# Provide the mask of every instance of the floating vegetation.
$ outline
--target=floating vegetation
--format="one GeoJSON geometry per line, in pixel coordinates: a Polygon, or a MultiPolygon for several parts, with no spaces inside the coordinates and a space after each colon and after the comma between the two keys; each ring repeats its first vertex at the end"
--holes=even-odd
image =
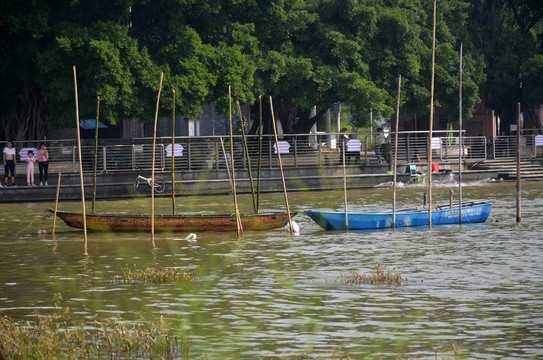
{"type": "Polygon", "coordinates": [[[138,269],[135,264],[133,269],[127,266],[126,270],[122,276],[113,276],[110,281],[113,284],[129,284],[150,283],[154,284],[173,283],[180,281],[186,282],[190,282],[194,281],[194,276],[189,272],[187,268],[183,269],[173,268],[175,267],[168,268],[148,267],[144,270],[138,269]]]}
{"type": "Polygon", "coordinates": [[[53,359],[107,358],[112,359],[154,358],[167,359],[188,358],[190,351],[190,343],[184,338],[175,334],[170,330],[165,328],[162,321],[152,322],[127,322],[106,320],[102,322],[95,320],[95,327],[81,325],[77,326],[71,325],[66,322],[70,317],[65,315],[43,317],[36,313],[36,323],[27,322],[18,323],[6,316],[0,317],[0,359],[53,359]]]}
{"type": "Polygon", "coordinates": [[[396,272],[396,268],[390,269],[382,267],[379,263],[375,263],[374,271],[367,275],[352,271],[350,275],[345,275],[341,274],[340,280],[343,284],[350,285],[373,284],[400,285],[403,281],[407,281],[407,278],[402,278],[401,274],[396,272]]]}

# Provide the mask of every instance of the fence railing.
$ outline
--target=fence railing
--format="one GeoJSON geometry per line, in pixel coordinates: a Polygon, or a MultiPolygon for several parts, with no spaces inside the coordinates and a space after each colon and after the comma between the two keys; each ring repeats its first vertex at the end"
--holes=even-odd
{"type": "MultiPolygon", "coordinates": [[[[279,149],[284,167],[324,166],[336,166],[342,163],[341,147],[347,140],[344,134],[331,133],[327,134],[320,133],[315,135],[282,135],[279,141],[279,149]]],[[[208,137],[175,137],[175,168],[181,171],[206,170],[219,170],[226,169],[226,164],[231,163],[230,140],[228,136],[212,136],[208,137]]],[[[130,144],[111,141],[101,141],[97,153],[97,172],[133,171],[138,170],[146,171],[152,169],[152,138],[133,138],[130,144]]],[[[469,161],[480,161],[489,158],[516,158],[516,136],[497,137],[489,141],[484,137],[462,137],[462,159],[469,161]]],[[[50,157],[49,171],[75,172],[79,170],[77,141],[71,140],[51,140],[46,142],[50,157]]],[[[429,140],[427,134],[413,133],[400,133],[398,140],[398,162],[407,163],[427,163],[429,140]]],[[[242,136],[234,136],[233,146],[234,167],[246,169],[250,161],[252,169],[256,168],[259,158],[259,141],[257,136],[247,136],[248,159],[244,147],[242,136]]],[[[356,137],[360,140],[354,150],[347,144],[348,153],[346,158],[348,164],[367,165],[376,164],[375,146],[368,133],[359,133],[356,137]]],[[[459,157],[459,138],[446,136],[442,137],[435,136],[432,140],[432,156],[435,161],[453,161],[459,157]]],[[[155,170],[170,170],[172,152],[171,137],[158,138],[155,154],[155,170]]],[[[265,168],[278,168],[277,150],[273,136],[264,135],[261,142],[262,149],[261,166],[265,168]]],[[[543,151],[543,138],[539,135],[526,135],[521,138],[521,157],[526,158],[535,157],[543,151]]],[[[83,171],[92,173],[94,166],[94,143],[87,141],[81,147],[83,171]]],[[[36,153],[41,141],[14,142],[17,152],[17,162],[25,162],[27,150],[31,149],[36,153]]],[[[389,134],[388,141],[394,143],[394,134],[389,134]]]]}

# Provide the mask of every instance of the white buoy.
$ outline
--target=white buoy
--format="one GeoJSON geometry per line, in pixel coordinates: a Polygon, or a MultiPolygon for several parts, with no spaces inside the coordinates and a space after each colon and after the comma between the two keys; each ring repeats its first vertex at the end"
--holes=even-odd
{"type": "Polygon", "coordinates": [[[47,230],[41,229],[39,231],[38,229],[38,234],[43,235],[47,234],[47,230]]]}
{"type": "Polygon", "coordinates": [[[299,226],[295,221],[291,221],[293,234],[295,235],[299,235],[300,231],[300,227],[299,226]]]}
{"type": "Polygon", "coordinates": [[[185,237],[185,240],[190,241],[196,241],[197,237],[197,235],[193,233],[190,233],[189,235],[185,237]]]}

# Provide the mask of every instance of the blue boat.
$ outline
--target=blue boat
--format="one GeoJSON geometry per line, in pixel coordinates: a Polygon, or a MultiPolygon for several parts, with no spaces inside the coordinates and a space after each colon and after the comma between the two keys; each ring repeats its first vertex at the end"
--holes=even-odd
{"type": "MultiPolygon", "coordinates": [[[[348,212],[348,230],[363,230],[393,228],[393,215],[392,211],[377,211],[373,212],[348,212]]],[[[492,204],[490,200],[477,200],[479,201],[462,202],[462,224],[486,222],[491,210],[492,204]]],[[[345,212],[306,210],[305,213],[320,226],[326,230],[346,230],[345,212]]],[[[408,227],[429,225],[429,212],[427,207],[414,207],[416,208],[403,209],[396,211],[396,227],[408,227]]],[[[458,204],[433,206],[432,215],[432,225],[451,224],[459,224],[459,208],[458,204]]]]}

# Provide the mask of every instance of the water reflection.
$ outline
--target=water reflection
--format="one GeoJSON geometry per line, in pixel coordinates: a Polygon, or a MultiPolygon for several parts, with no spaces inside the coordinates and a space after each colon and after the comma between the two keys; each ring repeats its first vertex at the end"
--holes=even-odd
{"type": "MultiPolygon", "coordinates": [[[[130,320],[160,317],[190,337],[194,356],[210,354],[217,358],[231,357],[299,356],[304,353],[327,358],[338,349],[356,358],[372,357],[395,358],[402,354],[433,359],[436,349],[450,348],[451,343],[467,352],[469,358],[535,358],[543,356],[540,340],[543,336],[543,272],[540,227],[543,190],[540,183],[525,183],[523,187],[523,223],[518,227],[515,222],[514,184],[487,184],[464,187],[464,198],[496,198],[488,223],[372,232],[324,232],[303,214],[294,218],[301,228],[301,236],[291,237],[285,228],[263,233],[248,233],[240,240],[235,233],[200,233],[195,243],[184,240],[186,234],[156,234],[154,250],[149,234],[89,234],[88,255],[83,255],[83,234],[58,222],[55,239],[50,235],[39,237],[33,228],[15,238],[5,235],[26,227],[30,218],[50,204],[3,205],[5,217],[0,224],[0,313],[19,319],[30,318],[35,311],[54,314],[54,295],[62,293],[62,307],[70,306],[73,318],[91,322],[94,315],[130,320]],[[154,266],[191,268],[197,279],[194,283],[113,285],[110,279],[132,266],[143,268],[154,266]],[[400,286],[367,285],[346,286],[337,281],[341,273],[370,273],[375,262],[397,270],[409,280],[400,286]]],[[[343,199],[341,191],[289,193],[290,205],[297,211],[312,208],[342,210],[343,199]]],[[[349,208],[353,210],[376,210],[391,207],[391,191],[387,189],[349,191],[349,208]]],[[[224,212],[231,208],[231,196],[181,199],[179,212],[224,212]]],[[[139,200],[98,202],[96,210],[150,212],[148,201],[139,200]]],[[[398,194],[398,206],[420,204],[422,189],[401,189],[398,194]]],[[[282,197],[269,193],[262,198],[263,209],[272,210],[283,209],[282,197]]],[[[435,190],[435,202],[448,202],[449,188],[443,187],[435,190]]],[[[169,199],[158,199],[157,213],[169,213],[169,199]]],[[[243,195],[240,200],[241,211],[251,211],[251,198],[243,195]]],[[[78,210],[79,203],[63,203],[62,210],[78,210]]]]}

